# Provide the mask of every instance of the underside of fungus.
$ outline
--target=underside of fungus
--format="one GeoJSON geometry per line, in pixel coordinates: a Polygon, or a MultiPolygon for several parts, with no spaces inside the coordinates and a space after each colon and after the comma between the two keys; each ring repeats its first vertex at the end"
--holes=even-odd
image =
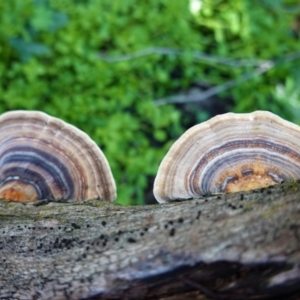
{"type": "Polygon", "coordinates": [[[162,203],[178,199],[185,199],[198,198],[208,195],[248,190],[276,184],[287,180],[300,178],[300,127],[285,120],[269,112],[263,111],[257,111],[249,114],[239,114],[229,113],[217,116],[186,131],[172,146],[160,165],[154,184],[154,194],[157,200],[162,203]]]}
{"type": "Polygon", "coordinates": [[[35,111],[14,111],[5,113],[0,116],[0,198],[16,201],[27,202],[44,199],[51,200],[85,200],[89,199],[112,200],[116,199],[116,186],[109,165],[103,153],[88,135],[70,124],[41,112],[35,111]]]}

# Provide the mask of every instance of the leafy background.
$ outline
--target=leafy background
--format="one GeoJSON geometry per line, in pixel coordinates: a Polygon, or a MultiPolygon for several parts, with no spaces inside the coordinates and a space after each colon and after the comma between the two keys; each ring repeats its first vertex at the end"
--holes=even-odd
{"type": "Polygon", "coordinates": [[[215,0],[152,0],[147,2],[130,0],[12,0],[0,2],[0,112],[16,109],[41,110],[75,125],[91,136],[101,148],[109,160],[118,188],[118,202],[124,204],[142,204],[145,200],[153,202],[152,185],[159,163],[172,143],[185,129],[214,115],[228,111],[247,112],[260,109],[271,111],[300,125],[300,50],[299,46],[300,6],[298,1],[262,0],[227,1],[215,0]]]}

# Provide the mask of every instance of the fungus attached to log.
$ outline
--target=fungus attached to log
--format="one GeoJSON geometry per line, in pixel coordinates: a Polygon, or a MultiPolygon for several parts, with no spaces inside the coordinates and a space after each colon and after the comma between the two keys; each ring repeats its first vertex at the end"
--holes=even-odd
{"type": "Polygon", "coordinates": [[[300,178],[300,127],[285,120],[269,112],[263,111],[258,111],[248,114],[239,114],[229,113],[217,116],[206,122],[196,125],[185,132],[173,145],[161,163],[154,184],[154,194],[157,200],[162,203],[178,199],[198,198],[207,195],[248,190],[276,184],[287,180],[300,178]]]}
{"type": "Polygon", "coordinates": [[[114,200],[116,196],[116,186],[109,165],[103,153],[93,141],[83,132],[70,124],[41,112],[35,111],[13,111],[5,113],[0,116],[0,198],[16,201],[26,202],[44,199],[51,200],[80,200],[93,199],[114,200]]]}

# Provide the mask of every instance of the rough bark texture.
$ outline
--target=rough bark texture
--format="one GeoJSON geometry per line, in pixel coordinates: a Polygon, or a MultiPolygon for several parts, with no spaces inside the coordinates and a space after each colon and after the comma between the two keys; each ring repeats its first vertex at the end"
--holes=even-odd
{"type": "Polygon", "coordinates": [[[50,203],[38,206],[15,203],[0,202],[0,299],[166,299],[296,299],[300,296],[300,184],[296,181],[257,191],[216,196],[203,199],[160,205],[137,207],[125,207],[94,201],[82,203],[50,203]]]}

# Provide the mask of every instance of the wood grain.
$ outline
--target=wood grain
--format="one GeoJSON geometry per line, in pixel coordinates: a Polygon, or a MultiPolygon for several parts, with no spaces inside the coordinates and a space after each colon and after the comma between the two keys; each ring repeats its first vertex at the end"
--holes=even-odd
{"type": "Polygon", "coordinates": [[[278,299],[278,295],[284,299],[296,299],[300,294],[300,205],[299,198],[300,182],[294,181],[265,189],[188,201],[141,207],[124,207],[99,201],[75,202],[63,203],[53,202],[43,205],[0,202],[0,299],[215,299],[278,299]]]}

